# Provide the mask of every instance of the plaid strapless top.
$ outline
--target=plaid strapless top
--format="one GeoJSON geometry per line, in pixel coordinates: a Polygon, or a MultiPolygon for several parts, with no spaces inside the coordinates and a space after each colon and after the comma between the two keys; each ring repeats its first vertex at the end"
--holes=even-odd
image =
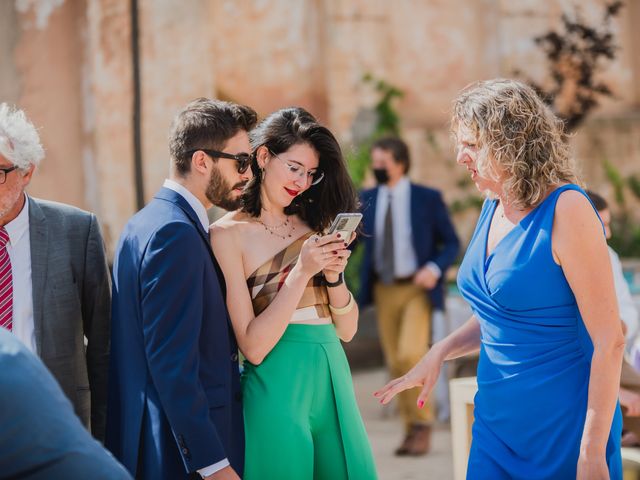
{"type": "MultiPolygon", "coordinates": [[[[309,232],[283,249],[253,272],[247,279],[247,284],[251,295],[254,312],[256,316],[263,312],[273,300],[278,292],[282,287],[289,273],[295,265],[299,256],[304,241],[315,233],[309,232]]],[[[326,318],[331,318],[327,288],[324,284],[322,273],[317,273],[308,283],[291,321],[296,322],[326,318]]]]}

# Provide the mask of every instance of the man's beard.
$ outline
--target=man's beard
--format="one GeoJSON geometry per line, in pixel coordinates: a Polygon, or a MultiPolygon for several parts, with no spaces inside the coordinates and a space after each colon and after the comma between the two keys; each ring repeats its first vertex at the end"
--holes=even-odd
{"type": "Polygon", "coordinates": [[[212,170],[211,177],[205,193],[206,197],[215,205],[228,211],[233,211],[238,209],[241,205],[241,201],[240,196],[233,198],[233,190],[237,188],[244,188],[247,182],[240,182],[231,187],[229,185],[220,172],[215,166],[212,170]]]}

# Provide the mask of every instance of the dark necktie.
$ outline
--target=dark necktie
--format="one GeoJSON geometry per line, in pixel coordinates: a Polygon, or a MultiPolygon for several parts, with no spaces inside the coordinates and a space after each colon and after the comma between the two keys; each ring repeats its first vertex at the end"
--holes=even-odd
{"type": "Polygon", "coordinates": [[[384,224],[382,244],[382,255],[380,269],[379,273],[382,283],[387,284],[393,283],[395,276],[394,249],[393,228],[392,203],[392,197],[389,193],[387,210],[385,215],[384,224]]]}
{"type": "Polygon", "coordinates": [[[0,327],[6,328],[7,330],[12,331],[13,307],[13,287],[11,263],[7,248],[7,244],[9,241],[8,233],[4,227],[0,227],[0,327]]]}

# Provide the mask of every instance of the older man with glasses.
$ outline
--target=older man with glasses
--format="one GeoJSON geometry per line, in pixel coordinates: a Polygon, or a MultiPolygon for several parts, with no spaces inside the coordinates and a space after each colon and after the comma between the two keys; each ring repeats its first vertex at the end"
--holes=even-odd
{"type": "Polygon", "coordinates": [[[0,107],[0,326],[10,331],[32,352],[38,355],[54,376],[73,405],[77,415],[97,439],[103,440],[105,427],[110,313],[110,284],[102,237],[95,215],[67,205],[33,198],[26,194],[25,190],[44,154],[37,131],[21,110],[14,109],[3,103],[0,107]]]}

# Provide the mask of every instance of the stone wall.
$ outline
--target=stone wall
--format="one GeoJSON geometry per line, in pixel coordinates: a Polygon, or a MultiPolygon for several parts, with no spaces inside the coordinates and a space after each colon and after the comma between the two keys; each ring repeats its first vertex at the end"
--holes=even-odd
{"type": "MultiPolygon", "coordinates": [[[[511,75],[518,69],[537,81],[544,81],[544,58],[531,39],[558,24],[561,11],[574,7],[573,0],[428,0],[299,0],[139,0],[139,13],[141,150],[144,198],[149,200],[168,172],[166,137],[172,116],[186,101],[199,96],[217,97],[250,104],[262,115],[291,104],[305,106],[331,127],[347,150],[352,146],[358,122],[377,100],[373,88],[361,81],[368,72],[402,89],[406,95],[397,103],[403,131],[414,156],[413,179],[441,188],[450,204],[473,193],[465,182],[465,172],[456,167],[447,126],[450,101],[462,87],[475,80],[511,75]]],[[[39,128],[47,155],[29,190],[32,194],[73,204],[95,211],[102,222],[110,252],[126,220],[136,211],[136,188],[134,172],[133,108],[135,97],[133,74],[131,2],[123,0],[7,0],[0,3],[0,99],[23,107],[39,128]]],[[[611,196],[600,165],[606,157],[625,174],[640,173],[640,29],[640,0],[628,0],[614,26],[622,49],[604,76],[617,95],[603,104],[572,140],[589,184],[611,196]]],[[[456,221],[463,238],[468,238],[475,222],[473,209],[456,215],[456,221]]],[[[583,0],[579,5],[586,18],[599,18],[604,0],[583,0]]]]}

